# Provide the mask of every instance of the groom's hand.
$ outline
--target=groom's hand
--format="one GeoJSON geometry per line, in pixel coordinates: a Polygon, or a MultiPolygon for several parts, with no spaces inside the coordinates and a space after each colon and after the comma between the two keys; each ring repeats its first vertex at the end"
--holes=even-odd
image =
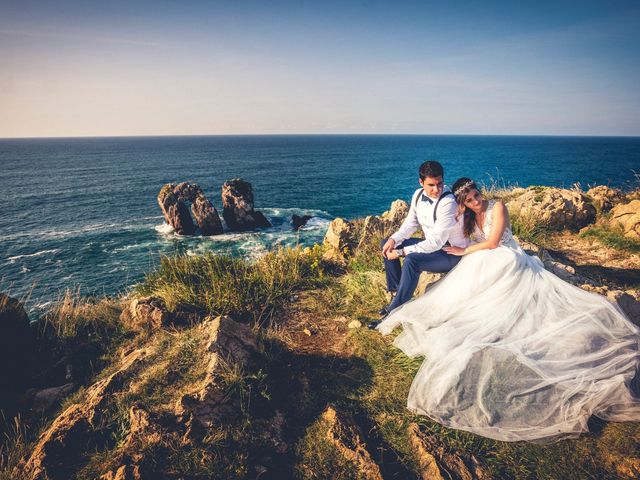
{"type": "Polygon", "coordinates": [[[389,254],[394,250],[395,246],[395,241],[391,238],[389,238],[383,246],[382,250],[382,254],[385,258],[389,258],[389,254]]]}

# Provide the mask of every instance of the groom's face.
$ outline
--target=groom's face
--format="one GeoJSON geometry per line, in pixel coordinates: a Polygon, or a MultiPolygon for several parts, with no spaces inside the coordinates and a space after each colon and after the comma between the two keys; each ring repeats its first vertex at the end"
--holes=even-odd
{"type": "Polygon", "coordinates": [[[427,176],[424,180],[419,180],[420,183],[425,193],[429,197],[436,198],[440,196],[443,190],[444,184],[442,176],[435,177],[431,177],[427,176]]]}

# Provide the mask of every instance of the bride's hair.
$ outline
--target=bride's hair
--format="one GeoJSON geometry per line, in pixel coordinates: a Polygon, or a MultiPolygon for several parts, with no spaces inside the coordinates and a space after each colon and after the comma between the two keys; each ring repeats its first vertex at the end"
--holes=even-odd
{"type": "Polygon", "coordinates": [[[463,214],[463,229],[465,237],[470,237],[475,228],[476,214],[470,209],[465,207],[464,201],[471,190],[478,189],[476,184],[471,178],[463,177],[457,180],[453,185],[452,189],[457,203],[458,203],[458,211],[456,217],[457,219],[463,214]]]}

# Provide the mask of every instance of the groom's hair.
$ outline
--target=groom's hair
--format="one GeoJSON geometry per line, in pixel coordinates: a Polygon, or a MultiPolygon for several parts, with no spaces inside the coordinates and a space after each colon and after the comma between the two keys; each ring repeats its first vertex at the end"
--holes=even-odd
{"type": "Polygon", "coordinates": [[[439,177],[443,177],[444,173],[443,167],[439,162],[435,161],[425,161],[420,165],[419,170],[419,176],[422,181],[424,181],[426,177],[430,177],[434,178],[439,177]]]}

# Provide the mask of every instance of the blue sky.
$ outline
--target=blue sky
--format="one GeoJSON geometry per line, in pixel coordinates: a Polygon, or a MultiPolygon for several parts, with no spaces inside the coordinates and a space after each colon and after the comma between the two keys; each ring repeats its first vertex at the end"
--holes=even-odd
{"type": "Polygon", "coordinates": [[[640,5],[636,2],[505,2],[330,2],[173,1],[49,2],[20,1],[0,4],[0,137],[124,135],[300,133],[531,134],[572,135],[640,135],[640,5]]]}

